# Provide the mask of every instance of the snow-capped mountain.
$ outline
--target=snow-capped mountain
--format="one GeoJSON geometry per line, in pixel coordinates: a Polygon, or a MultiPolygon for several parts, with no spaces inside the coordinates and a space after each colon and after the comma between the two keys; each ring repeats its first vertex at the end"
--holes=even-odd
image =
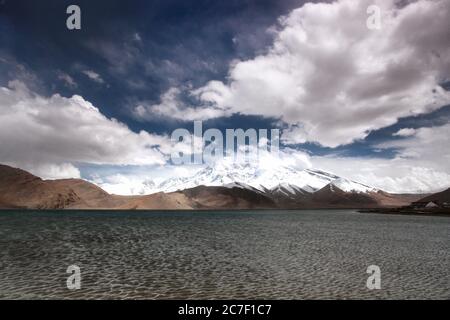
{"type": "MultiPolygon", "coordinates": [[[[44,180],[25,171],[0,164],[0,208],[9,209],[25,208],[32,209],[100,209],[133,210],[141,209],[150,210],[154,209],[163,210],[193,210],[206,209],[210,210],[263,209],[304,209],[349,208],[353,209],[391,207],[401,207],[423,198],[423,195],[398,195],[381,192],[362,192],[371,189],[354,182],[338,178],[320,171],[308,170],[299,170],[298,174],[308,178],[311,183],[323,184],[332,179],[333,181],[317,191],[310,193],[295,185],[270,181],[272,185],[279,183],[269,191],[262,191],[246,184],[235,182],[226,186],[198,186],[171,193],[159,193],[148,195],[118,196],[107,192],[93,184],[81,179],[44,180]],[[339,188],[350,190],[360,189],[358,192],[346,192],[339,188]]],[[[217,176],[208,174],[210,170],[197,172],[197,178],[205,183],[211,179],[217,183],[217,176]]],[[[239,178],[238,172],[233,172],[229,167],[227,173],[239,178]]],[[[279,178],[285,168],[278,168],[277,173],[279,178]]],[[[446,196],[442,194],[437,194],[444,201],[446,196]]],[[[181,179],[176,182],[188,182],[188,179],[181,179]]],[[[238,168],[251,171],[248,166],[238,168]]],[[[179,184],[180,189],[187,186],[179,184]]],[[[258,170],[261,175],[264,170],[258,170]]],[[[152,187],[150,181],[147,186],[152,187]]]]}
{"type": "Polygon", "coordinates": [[[289,166],[279,166],[266,168],[246,162],[242,163],[227,161],[223,161],[214,165],[202,169],[192,176],[179,178],[171,178],[154,187],[156,192],[171,192],[193,188],[199,186],[215,186],[238,187],[264,193],[269,193],[273,195],[294,196],[313,193],[330,184],[346,192],[356,192],[361,193],[377,191],[377,189],[346,179],[324,171],[311,169],[305,169],[299,170],[289,166]]]}
{"type": "Polygon", "coordinates": [[[331,182],[331,186],[334,186],[345,192],[354,192],[363,193],[372,192],[376,192],[379,190],[378,189],[359,183],[343,178],[339,178],[331,182]]]}

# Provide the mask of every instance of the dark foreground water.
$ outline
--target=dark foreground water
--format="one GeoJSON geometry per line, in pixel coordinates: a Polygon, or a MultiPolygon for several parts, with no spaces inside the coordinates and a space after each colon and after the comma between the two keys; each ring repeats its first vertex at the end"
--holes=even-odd
{"type": "Polygon", "coordinates": [[[353,211],[328,211],[216,212],[0,212],[0,299],[20,298],[44,299],[67,298],[162,299],[237,298],[290,299],[353,298],[450,299],[450,218],[364,214],[353,211]],[[67,269],[68,265],[78,265],[81,269],[81,289],[74,291],[66,289],[67,269]],[[368,290],[366,269],[370,265],[378,265],[381,269],[381,290],[368,290]]]}

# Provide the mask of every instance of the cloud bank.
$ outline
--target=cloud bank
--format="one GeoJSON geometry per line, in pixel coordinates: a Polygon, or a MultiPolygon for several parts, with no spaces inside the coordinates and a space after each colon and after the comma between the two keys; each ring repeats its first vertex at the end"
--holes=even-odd
{"type": "Polygon", "coordinates": [[[450,187],[450,150],[449,146],[450,128],[450,123],[440,126],[416,129],[413,133],[400,129],[398,136],[404,136],[400,139],[377,145],[380,149],[397,149],[397,156],[393,159],[359,158],[332,156],[322,157],[312,157],[311,161],[316,165],[322,168],[366,184],[391,192],[401,193],[434,192],[450,187]]]}
{"type": "Polygon", "coordinates": [[[170,141],[169,137],[150,134],[144,130],[138,133],[132,131],[124,124],[114,119],[108,119],[97,108],[80,96],[75,95],[70,98],[66,98],[56,94],[50,97],[43,97],[32,92],[20,81],[11,81],[8,87],[0,87],[0,162],[15,165],[47,178],[78,177],[80,172],[72,164],[80,163],[130,165],[141,165],[162,164],[166,163],[166,156],[170,151],[170,141]]]}
{"type": "MultiPolygon", "coordinates": [[[[29,90],[22,82],[14,81],[7,87],[0,87],[0,163],[10,164],[30,171],[44,178],[75,178],[80,177],[79,163],[120,166],[128,165],[134,167],[126,174],[102,174],[90,179],[110,192],[121,194],[143,194],[152,189],[155,176],[154,169],[142,170],[144,166],[163,165],[165,177],[189,176],[200,168],[191,166],[168,166],[167,161],[172,147],[169,137],[152,134],[145,131],[135,133],[122,123],[106,117],[95,107],[79,95],[68,98],[56,94],[50,97],[41,96],[29,90]]],[[[450,123],[441,126],[414,129],[404,128],[396,133],[397,139],[374,146],[380,149],[397,149],[397,155],[394,159],[372,158],[353,158],[336,156],[311,156],[304,152],[284,147],[278,156],[270,155],[260,159],[260,165],[268,168],[279,165],[289,165],[300,170],[306,167],[326,170],[351,179],[391,192],[432,192],[448,187],[450,179],[450,148],[446,148],[450,134],[450,123]]]]}
{"type": "Polygon", "coordinates": [[[267,53],[245,61],[235,61],[230,65],[228,82],[211,81],[203,87],[191,90],[190,94],[197,98],[200,106],[194,109],[175,99],[173,88],[162,96],[161,104],[137,107],[136,114],[143,119],[154,113],[179,119],[191,120],[228,116],[234,113],[279,118],[289,126],[283,137],[285,143],[293,144],[311,142],[330,147],[348,144],[366,137],[371,131],[392,125],[400,118],[430,112],[450,103],[450,93],[439,85],[450,76],[450,2],[446,0],[421,0],[412,2],[400,7],[395,0],[340,0],[332,3],[308,3],[280,19],[279,28],[274,31],[275,39],[267,53]],[[367,9],[370,5],[377,5],[381,10],[381,30],[371,30],[365,25],[368,18],[367,9]]]}

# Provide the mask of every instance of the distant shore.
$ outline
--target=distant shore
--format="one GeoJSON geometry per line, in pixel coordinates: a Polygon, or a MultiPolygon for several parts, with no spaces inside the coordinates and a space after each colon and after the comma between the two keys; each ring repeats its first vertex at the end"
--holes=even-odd
{"type": "Polygon", "coordinates": [[[358,212],[365,213],[391,214],[403,215],[407,215],[430,216],[443,216],[450,217],[450,208],[427,209],[415,209],[402,207],[400,208],[384,208],[364,209],[358,210],[358,212]]]}

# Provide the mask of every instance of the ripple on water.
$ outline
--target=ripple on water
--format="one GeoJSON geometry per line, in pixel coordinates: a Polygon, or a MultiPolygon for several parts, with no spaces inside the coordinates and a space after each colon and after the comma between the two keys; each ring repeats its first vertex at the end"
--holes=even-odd
{"type": "Polygon", "coordinates": [[[449,232],[450,222],[449,218],[370,215],[347,211],[329,211],[209,213],[123,213],[64,212],[46,213],[4,212],[0,214],[0,298],[15,299],[275,299],[350,299],[355,298],[450,299],[450,243],[449,232]],[[372,291],[366,289],[366,268],[373,263],[381,267],[382,273],[382,290],[372,291]],[[66,288],[66,268],[74,263],[82,269],[82,290],[71,291],[66,288]]]}

